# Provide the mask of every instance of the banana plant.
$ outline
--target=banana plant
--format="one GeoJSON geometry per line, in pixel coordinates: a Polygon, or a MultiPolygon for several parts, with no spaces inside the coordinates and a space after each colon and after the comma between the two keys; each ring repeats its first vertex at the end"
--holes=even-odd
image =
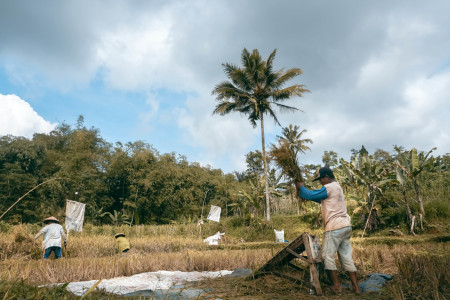
{"type": "MultiPolygon", "coordinates": [[[[249,194],[244,191],[239,191],[239,195],[242,199],[241,205],[245,215],[245,210],[248,209],[249,211],[250,216],[253,218],[256,216],[257,212],[260,208],[260,203],[264,196],[260,195],[253,195],[249,194]]],[[[254,189],[253,183],[252,185],[251,183],[252,189],[254,189]]]]}
{"type": "Polygon", "coordinates": [[[362,236],[363,237],[367,228],[372,228],[378,226],[378,217],[377,217],[379,209],[376,204],[377,196],[384,198],[383,187],[388,184],[394,182],[394,179],[387,177],[392,169],[392,164],[377,161],[366,153],[361,153],[358,155],[354,156],[350,163],[342,159],[340,160],[342,169],[347,176],[349,183],[355,186],[364,186],[366,190],[367,194],[366,208],[368,209],[368,214],[362,236]]]}
{"type": "Polygon", "coordinates": [[[412,182],[415,191],[416,197],[417,203],[418,201],[420,213],[419,211],[420,225],[422,231],[423,229],[423,222],[425,214],[422,197],[420,193],[420,190],[418,182],[418,178],[422,171],[426,169],[434,168],[434,162],[435,158],[429,155],[438,148],[433,148],[429,151],[427,153],[423,152],[418,153],[417,149],[413,148],[409,151],[405,151],[400,147],[395,146],[394,148],[398,154],[395,161],[395,164],[397,168],[401,169],[403,174],[412,182]]]}
{"type": "Polygon", "coordinates": [[[118,226],[124,224],[130,225],[129,218],[126,214],[114,210],[112,215],[110,212],[106,212],[101,215],[102,216],[107,215],[110,217],[111,221],[114,226],[118,226]]]}
{"type": "Polygon", "coordinates": [[[406,194],[406,186],[405,188],[406,179],[402,168],[401,168],[397,166],[395,167],[396,179],[400,186],[406,208],[406,213],[409,221],[410,227],[410,233],[415,236],[414,230],[415,218],[417,217],[412,214],[406,194]]]}

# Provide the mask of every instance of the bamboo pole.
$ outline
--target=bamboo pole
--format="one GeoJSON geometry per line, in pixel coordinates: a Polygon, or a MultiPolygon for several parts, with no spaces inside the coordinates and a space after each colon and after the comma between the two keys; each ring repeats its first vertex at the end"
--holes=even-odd
{"type": "Polygon", "coordinates": [[[21,200],[30,193],[34,190],[40,186],[54,180],[64,179],[62,178],[53,178],[48,180],[47,180],[37,185],[30,190],[21,197],[12,205],[0,216],[0,219],[11,209],[21,200]]]}

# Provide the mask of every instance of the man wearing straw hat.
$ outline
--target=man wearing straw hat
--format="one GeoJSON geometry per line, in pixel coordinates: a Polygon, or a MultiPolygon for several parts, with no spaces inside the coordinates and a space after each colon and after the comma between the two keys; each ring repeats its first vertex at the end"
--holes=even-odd
{"type": "Polygon", "coordinates": [[[62,250],[61,247],[61,236],[64,240],[64,246],[66,246],[66,237],[63,228],[59,223],[59,220],[52,216],[44,220],[44,224],[48,224],[35,236],[35,240],[42,235],[44,235],[43,239],[44,259],[47,259],[53,251],[55,254],[55,258],[57,259],[61,257],[62,250]]]}

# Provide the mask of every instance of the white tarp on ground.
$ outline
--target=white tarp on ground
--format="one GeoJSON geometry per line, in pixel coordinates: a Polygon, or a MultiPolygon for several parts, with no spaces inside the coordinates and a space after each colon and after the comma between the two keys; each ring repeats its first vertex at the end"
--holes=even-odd
{"type": "Polygon", "coordinates": [[[215,222],[220,222],[221,207],[216,206],[212,205],[208,216],[207,219],[215,222]]]}
{"type": "Polygon", "coordinates": [[[225,233],[220,233],[220,231],[219,231],[214,235],[209,237],[203,240],[203,242],[208,243],[210,245],[218,245],[218,239],[219,241],[224,234],[225,236],[225,233]]]}
{"type": "Polygon", "coordinates": [[[82,231],[83,221],[84,221],[85,205],[86,204],[70,200],[66,200],[66,212],[65,227],[67,232],[71,231],[75,231],[80,232],[82,231]]]}
{"type": "MultiPolygon", "coordinates": [[[[110,279],[103,279],[96,289],[115,294],[122,295],[138,291],[147,290],[164,290],[176,285],[182,284],[183,282],[196,281],[202,280],[208,278],[213,278],[231,274],[233,271],[224,270],[211,272],[206,271],[202,272],[161,271],[143,273],[125,277],[118,277],[110,279]]],[[[90,280],[92,281],[73,282],[68,284],[66,288],[69,291],[79,296],[83,295],[88,290],[99,280],[90,280]]]]}
{"type": "Polygon", "coordinates": [[[280,231],[279,231],[275,229],[274,228],[275,238],[275,242],[283,242],[285,241],[284,234],[284,229],[280,231]]]}

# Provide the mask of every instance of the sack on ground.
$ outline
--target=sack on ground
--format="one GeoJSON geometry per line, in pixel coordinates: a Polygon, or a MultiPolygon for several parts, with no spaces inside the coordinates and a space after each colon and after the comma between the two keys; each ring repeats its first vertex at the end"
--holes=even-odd
{"type": "Polygon", "coordinates": [[[285,241],[284,236],[284,229],[280,231],[279,231],[275,229],[274,228],[275,238],[275,242],[283,242],[285,241]]]}

